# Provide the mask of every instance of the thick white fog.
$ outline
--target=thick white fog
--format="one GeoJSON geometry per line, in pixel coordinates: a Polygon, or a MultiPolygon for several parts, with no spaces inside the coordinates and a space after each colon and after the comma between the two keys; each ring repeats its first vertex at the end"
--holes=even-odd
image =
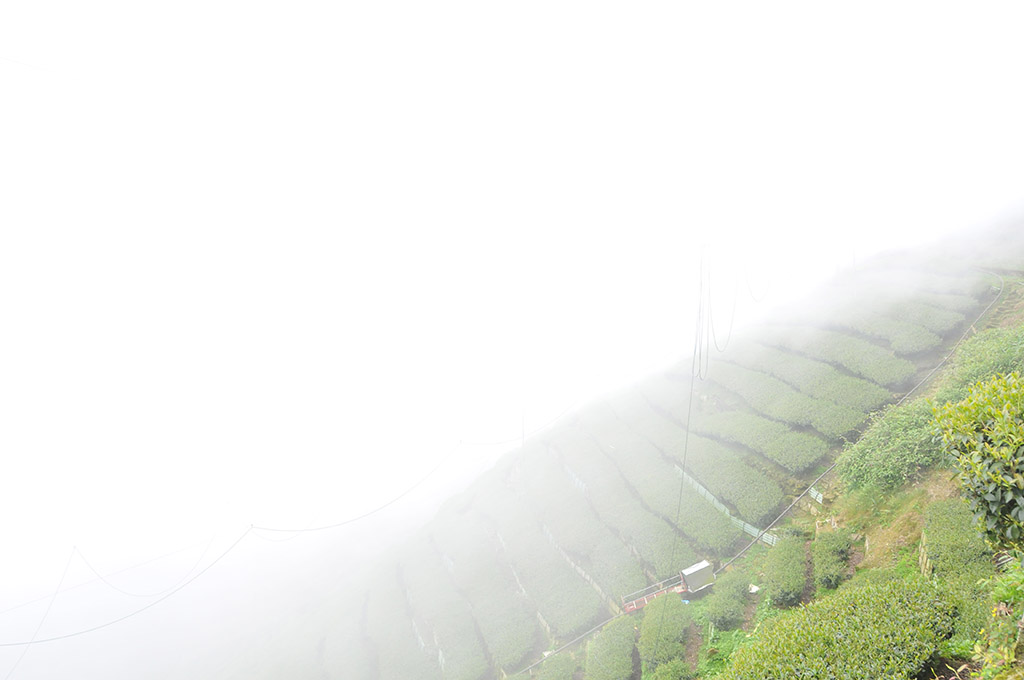
{"type": "MultiPolygon", "coordinates": [[[[512,441],[587,399],[672,362],[690,351],[701,258],[711,276],[716,323],[742,322],[879,250],[919,243],[1017,215],[1024,178],[1021,11],[1014,3],[948,6],[933,3],[769,4],[523,2],[74,3],[4,2],[0,23],[0,408],[1,610],[44,598],[0,617],[1,642],[31,639],[73,551],[64,588],[96,579],[79,555],[104,575],[173,552],[174,556],[109,579],[132,592],[161,592],[208,565],[250,526],[311,527],[355,518],[417,487],[388,511],[388,529],[425,520],[433,502],[488,465],[512,441]]],[[[16,677],[59,677],[59,663],[91,674],[105,667],[103,640],[115,646],[187,628],[181,640],[217,640],[217,616],[237,623],[253,587],[329,549],[361,552],[377,546],[376,531],[349,527],[277,544],[249,535],[234,554],[167,602],[100,634],[33,647],[15,669],[22,648],[0,649],[0,672],[16,677]]],[[[105,623],[148,603],[94,583],[58,595],[37,637],[55,636],[105,623]]],[[[228,677],[236,670],[176,660],[191,676],[228,677]]],[[[158,661],[142,651],[125,666],[158,661]]]]}

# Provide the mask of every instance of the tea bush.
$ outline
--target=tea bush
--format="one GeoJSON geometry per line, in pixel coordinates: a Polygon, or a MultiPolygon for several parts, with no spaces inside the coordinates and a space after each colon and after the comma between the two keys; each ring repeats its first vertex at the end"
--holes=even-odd
{"type": "Polygon", "coordinates": [[[704,616],[719,629],[726,630],[736,628],[743,622],[748,595],[749,579],[747,572],[733,569],[718,576],[712,592],[704,598],[704,616]]]}
{"type": "Polygon", "coordinates": [[[941,591],[925,580],[895,581],[839,590],[836,594],[787,613],[764,625],[758,639],[740,648],[733,654],[729,668],[720,676],[720,680],[791,680],[795,678],[861,680],[906,680],[916,678],[952,630],[952,614],[943,601],[941,591]]]}
{"type": "Polygon", "coordinates": [[[848,531],[840,529],[834,531],[819,533],[816,537],[812,545],[813,566],[815,582],[817,588],[834,589],[842,582],[846,574],[851,544],[851,539],[848,531]]]}
{"type": "Polygon", "coordinates": [[[784,381],[801,392],[817,399],[823,399],[862,412],[871,411],[892,398],[889,391],[867,380],[842,374],[829,364],[768,346],[752,344],[730,356],[732,361],[747,368],[760,371],[784,381]]]}
{"type": "Polygon", "coordinates": [[[928,400],[919,399],[899,406],[892,406],[873,416],[869,427],[856,442],[845,447],[838,460],[838,473],[843,481],[852,488],[869,486],[882,490],[889,490],[903,485],[921,469],[938,463],[943,458],[942,447],[934,432],[932,410],[928,400]]]}
{"type": "Polygon", "coordinates": [[[794,431],[782,424],[751,413],[739,411],[695,414],[693,418],[693,429],[698,432],[740,444],[770,459],[795,473],[801,473],[816,464],[828,451],[827,442],[813,435],[794,431]]]}
{"type": "Polygon", "coordinates": [[[769,552],[765,564],[765,585],[769,596],[774,604],[781,606],[790,606],[799,602],[806,584],[806,556],[803,538],[792,536],[781,539],[769,552]]]}
{"type": "Polygon", "coordinates": [[[791,326],[774,329],[767,328],[761,341],[797,352],[806,356],[840,366],[852,373],[882,386],[893,387],[904,384],[915,372],[915,366],[905,359],[896,357],[892,351],[848,334],[808,327],[791,326]]]}
{"type": "Polygon", "coordinates": [[[605,626],[586,644],[585,680],[620,680],[631,677],[633,668],[633,651],[635,646],[636,634],[634,621],[631,617],[626,616],[615,619],[605,626]]]}
{"type": "Polygon", "coordinates": [[[828,438],[836,440],[856,429],[865,419],[865,415],[851,408],[815,399],[796,390],[776,378],[731,364],[719,363],[709,376],[713,381],[738,395],[753,409],[771,418],[796,426],[810,426],[828,438]]]}
{"type": "Polygon", "coordinates": [[[640,629],[638,648],[644,673],[650,673],[659,666],[685,654],[685,644],[693,618],[691,606],[683,603],[678,595],[668,594],[656,599],[644,608],[640,629]]]}

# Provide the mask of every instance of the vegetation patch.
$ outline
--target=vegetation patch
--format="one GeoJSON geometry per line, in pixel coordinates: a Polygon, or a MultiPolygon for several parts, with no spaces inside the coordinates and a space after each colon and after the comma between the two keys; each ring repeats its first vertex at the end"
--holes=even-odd
{"type": "Polygon", "coordinates": [[[586,648],[585,677],[589,680],[620,680],[631,677],[633,673],[633,654],[636,637],[634,621],[631,617],[626,616],[615,619],[605,626],[591,639],[586,648]]]}
{"type": "Polygon", "coordinates": [[[693,621],[692,606],[683,603],[678,595],[666,595],[656,599],[642,610],[643,616],[640,626],[638,649],[644,673],[651,673],[664,664],[684,656],[687,636],[693,621]]]}
{"type": "Polygon", "coordinates": [[[892,388],[904,384],[917,370],[910,361],[895,356],[893,352],[865,340],[839,332],[799,326],[777,328],[768,327],[758,337],[763,342],[785,348],[813,358],[840,366],[853,373],[879,385],[892,388]]]}
{"type": "Polygon", "coordinates": [[[865,419],[865,414],[844,406],[818,400],[800,392],[778,379],[762,373],[731,364],[720,363],[715,365],[711,375],[712,380],[738,395],[753,409],[773,419],[795,426],[810,426],[829,439],[837,440],[855,430],[865,419]]]}
{"type": "Polygon", "coordinates": [[[839,458],[837,469],[840,477],[849,488],[871,487],[881,491],[892,490],[904,484],[922,469],[938,463],[943,457],[942,448],[934,433],[932,407],[928,400],[918,399],[908,403],[890,407],[872,417],[870,425],[861,437],[854,443],[846,446],[839,458]]]}
{"type": "Polygon", "coordinates": [[[952,616],[938,589],[926,580],[919,579],[907,581],[899,580],[839,590],[834,596],[817,601],[781,616],[763,626],[757,639],[732,654],[732,663],[721,676],[721,680],[790,680],[794,678],[841,678],[851,680],[905,679],[916,678],[952,630],[952,616]]]}
{"type": "Polygon", "coordinates": [[[813,565],[815,584],[818,589],[835,589],[845,579],[852,542],[849,531],[842,529],[818,533],[812,545],[813,565]]]}
{"type": "Polygon", "coordinates": [[[698,432],[742,445],[777,463],[794,473],[801,473],[812,467],[828,453],[828,445],[824,440],[811,434],[795,432],[783,424],[754,414],[741,411],[694,414],[693,429],[698,432]]]}
{"type": "Polygon", "coordinates": [[[768,554],[765,561],[765,583],[768,594],[774,604],[784,607],[795,605],[800,601],[806,584],[806,556],[804,539],[796,536],[789,536],[779,541],[768,554]]]}

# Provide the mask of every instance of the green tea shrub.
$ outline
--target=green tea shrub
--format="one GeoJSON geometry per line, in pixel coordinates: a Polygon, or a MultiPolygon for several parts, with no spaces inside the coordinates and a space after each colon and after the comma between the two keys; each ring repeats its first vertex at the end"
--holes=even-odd
{"type": "Polygon", "coordinates": [[[769,552],[765,562],[765,583],[768,594],[774,604],[785,607],[796,604],[800,601],[806,582],[806,553],[803,539],[795,535],[781,539],[769,552]]]}
{"type": "Polygon", "coordinates": [[[658,667],[651,677],[651,680],[690,680],[696,676],[684,659],[675,659],[658,667]]]}
{"type": "Polygon", "coordinates": [[[723,573],[717,577],[711,593],[704,598],[704,616],[719,629],[726,630],[736,628],[743,622],[748,595],[749,577],[745,571],[733,570],[723,573]]]}
{"type": "Polygon", "coordinates": [[[935,576],[945,584],[944,588],[957,613],[955,624],[954,639],[969,643],[974,640],[980,629],[987,626],[992,603],[989,590],[978,581],[995,576],[991,549],[987,546],[974,525],[974,518],[966,502],[959,497],[935,502],[926,507],[922,539],[935,576]]]}
{"type": "Polygon", "coordinates": [[[732,364],[716,364],[710,376],[713,381],[731,391],[745,401],[752,409],[769,417],[796,426],[810,426],[828,438],[835,440],[851,432],[861,424],[866,416],[851,408],[813,398],[796,390],[777,378],[732,364]]]}
{"type": "MultiPolygon", "coordinates": [[[[783,495],[778,485],[770,478],[756,471],[744,462],[741,454],[727,446],[687,433],[684,426],[648,405],[636,403],[627,410],[623,410],[624,421],[666,457],[673,459],[682,465],[685,457],[686,470],[695,477],[721,501],[732,505],[743,519],[757,525],[775,513],[781,503],[783,495]]],[[[696,421],[698,417],[695,413],[692,419],[696,421]]]]}
{"type": "Polygon", "coordinates": [[[535,680],[573,680],[578,664],[568,652],[563,652],[547,659],[540,667],[535,680]]]}
{"type": "Polygon", "coordinates": [[[586,680],[621,680],[632,676],[633,666],[633,653],[636,637],[634,619],[625,615],[610,622],[587,643],[586,650],[585,675],[586,680]]]}
{"type": "Polygon", "coordinates": [[[957,350],[952,360],[951,369],[943,380],[935,400],[939,404],[949,401],[958,401],[965,397],[970,387],[978,382],[999,374],[1005,374],[1024,369],[1024,324],[1013,328],[994,328],[985,330],[966,340],[957,350]]]}
{"type": "Polygon", "coordinates": [[[800,326],[786,326],[776,330],[768,329],[762,337],[763,342],[795,351],[809,357],[834,364],[877,384],[888,387],[895,387],[904,383],[915,373],[915,366],[905,359],[896,357],[891,350],[880,347],[866,340],[840,332],[800,326]]]}
{"type": "Polygon", "coordinates": [[[812,545],[813,566],[815,582],[817,588],[834,589],[841,583],[846,574],[851,544],[850,532],[843,529],[820,533],[816,537],[812,545]]]}
{"type": "Polygon", "coordinates": [[[927,400],[920,399],[898,406],[891,406],[873,416],[869,427],[855,443],[846,446],[838,459],[838,473],[848,488],[873,487],[882,490],[889,490],[903,485],[921,469],[938,463],[943,457],[942,447],[934,434],[932,408],[927,400]]]}
{"type": "Polygon", "coordinates": [[[801,392],[817,399],[822,399],[863,412],[871,411],[892,398],[889,391],[869,381],[840,373],[830,364],[771,347],[752,343],[748,346],[732,354],[730,358],[733,362],[748,368],[766,373],[787,383],[801,392]]]}
{"type": "Polygon", "coordinates": [[[782,615],[764,625],[758,638],[737,650],[719,680],[790,680],[794,678],[860,680],[907,680],[917,677],[952,629],[952,615],[942,599],[942,592],[922,578],[910,581],[898,580],[855,588],[841,589],[834,595],[782,615]]]}
{"type": "Polygon", "coordinates": [[[643,616],[640,626],[638,649],[644,673],[650,673],[659,666],[684,655],[686,641],[693,618],[691,606],[682,602],[678,595],[668,594],[657,598],[643,609],[643,616]]]}
{"type": "Polygon", "coordinates": [[[693,429],[698,432],[742,445],[762,455],[795,473],[801,473],[816,464],[828,451],[828,445],[824,440],[811,434],[794,431],[785,425],[753,413],[738,411],[694,414],[693,429]]]}

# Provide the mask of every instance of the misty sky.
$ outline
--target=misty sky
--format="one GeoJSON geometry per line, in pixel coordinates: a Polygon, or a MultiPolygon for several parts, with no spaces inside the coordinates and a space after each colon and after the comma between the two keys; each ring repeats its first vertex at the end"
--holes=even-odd
{"type": "Polygon", "coordinates": [[[73,544],[103,572],[255,524],[282,526],[326,524],[364,512],[407,488],[443,459],[442,478],[497,451],[457,443],[511,439],[579,402],[689,353],[701,253],[711,266],[721,318],[738,299],[743,319],[755,313],[746,284],[776,303],[881,248],[907,245],[1020,214],[1024,172],[1021,13],[1018,4],[860,3],[580,3],[540,2],[54,3],[4,2],[0,16],[0,319],[0,445],[6,465],[0,484],[5,556],[0,571],[3,602],[51,590],[73,544]]]}

